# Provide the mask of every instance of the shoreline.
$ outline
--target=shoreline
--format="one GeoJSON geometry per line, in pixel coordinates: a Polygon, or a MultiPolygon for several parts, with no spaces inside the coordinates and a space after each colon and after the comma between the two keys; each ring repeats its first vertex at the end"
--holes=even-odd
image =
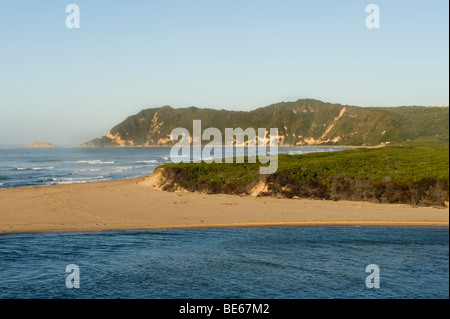
{"type": "Polygon", "coordinates": [[[417,207],[401,204],[378,204],[366,202],[314,200],[310,199],[285,199],[217,194],[209,195],[201,193],[177,192],[166,192],[154,189],[145,182],[149,177],[140,177],[130,179],[62,185],[36,186],[0,189],[0,235],[41,233],[82,232],[118,230],[173,229],[177,228],[270,227],[350,226],[449,227],[449,208],[417,207]]]}
{"type": "Polygon", "coordinates": [[[90,230],[60,230],[56,231],[52,230],[33,231],[23,232],[0,232],[0,238],[3,236],[28,235],[51,234],[80,234],[89,233],[112,232],[141,231],[161,230],[184,229],[217,229],[250,228],[295,228],[299,227],[304,228],[340,227],[369,227],[373,228],[377,227],[404,228],[434,228],[445,229],[449,228],[449,224],[444,222],[431,222],[427,224],[423,222],[402,222],[397,222],[314,222],[310,222],[286,223],[282,222],[278,223],[254,223],[205,225],[182,225],[160,226],[141,228],[126,228],[90,230]]]}

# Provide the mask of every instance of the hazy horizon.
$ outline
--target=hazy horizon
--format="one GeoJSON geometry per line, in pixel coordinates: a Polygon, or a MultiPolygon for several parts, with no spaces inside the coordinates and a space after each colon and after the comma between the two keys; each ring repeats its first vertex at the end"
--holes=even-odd
{"type": "Polygon", "coordinates": [[[343,3],[327,0],[312,3],[304,1],[230,1],[219,3],[204,0],[127,3],[119,2],[77,0],[65,3],[54,0],[38,2],[20,0],[0,5],[0,87],[0,145],[26,145],[38,139],[59,146],[73,146],[104,135],[115,125],[144,109],[169,105],[175,108],[190,107],[249,111],[275,103],[306,98],[345,105],[389,107],[419,105],[449,105],[449,64],[448,1],[347,1],[343,3]],[[80,7],[80,29],[67,29],[65,7],[72,2],[80,7]],[[370,2],[380,6],[380,29],[368,29],[364,23],[368,15],[365,10],[370,2]]]}

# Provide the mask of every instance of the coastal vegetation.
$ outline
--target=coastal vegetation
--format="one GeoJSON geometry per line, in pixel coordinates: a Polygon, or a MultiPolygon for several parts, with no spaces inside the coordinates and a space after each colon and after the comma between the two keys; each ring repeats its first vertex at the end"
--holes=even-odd
{"type": "Polygon", "coordinates": [[[353,200],[383,203],[401,203],[424,206],[441,206],[448,205],[449,195],[449,137],[427,137],[406,142],[393,144],[378,148],[358,148],[336,152],[314,153],[295,155],[278,155],[278,172],[268,175],[259,175],[259,164],[248,163],[248,157],[243,164],[233,163],[170,163],[160,166],[157,171],[160,176],[159,186],[164,190],[169,191],[180,189],[199,192],[282,197],[287,198],[307,198],[337,200],[353,200]]]}

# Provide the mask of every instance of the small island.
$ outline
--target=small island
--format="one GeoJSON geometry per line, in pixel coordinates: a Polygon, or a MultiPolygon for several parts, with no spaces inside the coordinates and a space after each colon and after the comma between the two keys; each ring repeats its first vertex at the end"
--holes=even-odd
{"type": "Polygon", "coordinates": [[[41,140],[38,140],[31,143],[26,147],[29,148],[53,148],[57,146],[53,145],[41,140]]]}

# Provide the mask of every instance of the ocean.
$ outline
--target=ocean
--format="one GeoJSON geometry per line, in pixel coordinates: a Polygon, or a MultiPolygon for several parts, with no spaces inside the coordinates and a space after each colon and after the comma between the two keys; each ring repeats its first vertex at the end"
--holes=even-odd
{"type": "MultiPolygon", "coordinates": [[[[332,298],[449,298],[449,227],[251,227],[245,228],[169,229],[165,230],[123,230],[77,233],[21,234],[0,236],[0,298],[127,298],[176,299],[180,298],[287,299],[332,298]],[[379,270],[379,288],[368,288],[366,279],[373,274],[366,272],[367,265],[376,265],[379,270]],[[68,288],[67,281],[73,268],[66,269],[71,264],[78,268],[79,288],[68,288]]],[[[0,152],[0,188],[8,188],[43,185],[80,183],[128,178],[149,175],[157,166],[170,160],[169,148],[94,148],[9,149],[3,148],[0,152]]],[[[279,148],[279,153],[298,154],[309,152],[341,150],[337,148],[279,148]]]]}
{"type": "MultiPolygon", "coordinates": [[[[31,186],[65,184],[81,183],[122,179],[150,175],[156,167],[164,163],[170,162],[170,148],[62,148],[40,149],[12,148],[0,148],[0,188],[10,188],[31,186]]],[[[339,151],[346,148],[324,147],[279,147],[278,154],[302,154],[314,152],[339,151]]],[[[225,155],[234,156],[230,151],[222,151],[225,155]]]]}

